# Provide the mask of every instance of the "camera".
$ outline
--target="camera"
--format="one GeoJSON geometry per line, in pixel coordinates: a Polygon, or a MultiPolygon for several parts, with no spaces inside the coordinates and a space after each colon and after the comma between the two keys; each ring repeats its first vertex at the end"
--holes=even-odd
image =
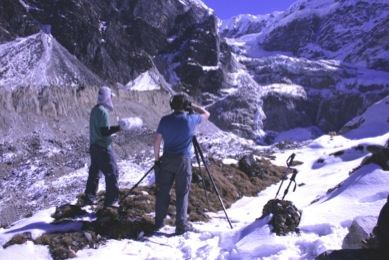
{"type": "Polygon", "coordinates": [[[191,115],[193,112],[193,110],[191,102],[189,100],[185,100],[184,103],[183,107],[184,111],[186,111],[190,113],[191,115]]]}

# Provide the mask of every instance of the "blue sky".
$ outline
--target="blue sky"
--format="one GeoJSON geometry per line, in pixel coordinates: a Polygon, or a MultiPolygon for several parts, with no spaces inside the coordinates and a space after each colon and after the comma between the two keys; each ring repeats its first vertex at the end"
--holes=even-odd
{"type": "Polygon", "coordinates": [[[233,16],[240,14],[251,14],[255,15],[262,14],[266,14],[270,13],[274,11],[284,11],[292,4],[298,0],[202,0],[207,6],[214,10],[216,15],[221,19],[227,19],[233,16]]]}

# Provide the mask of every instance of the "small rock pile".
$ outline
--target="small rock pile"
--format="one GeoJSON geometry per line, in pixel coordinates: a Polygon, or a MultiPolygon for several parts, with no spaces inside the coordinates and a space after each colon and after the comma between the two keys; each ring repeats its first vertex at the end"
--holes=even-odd
{"type": "Polygon", "coordinates": [[[283,236],[291,232],[299,233],[299,229],[298,226],[300,222],[302,213],[295,207],[291,201],[282,200],[276,199],[272,199],[264,206],[262,214],[261,219],[270,214],[274,215],[273,216],[269,223],[273,226],[272,232],[276,233],[279,236],[283,236]]]}

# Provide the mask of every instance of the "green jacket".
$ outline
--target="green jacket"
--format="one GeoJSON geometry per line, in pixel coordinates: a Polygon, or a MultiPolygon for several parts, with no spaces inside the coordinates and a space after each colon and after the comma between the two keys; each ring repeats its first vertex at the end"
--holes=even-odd
{"type": "Polygon", "coordinates": [[[89,125],[90,133],[90,145],[94,144],[98,145],[102,147],[109,148],[111,147],[112,140],[110,135],[106,136],[105,137],[101,131],[101,128],[110,128],[110,123],[109,114],[106,108],[102,105],[97,105],[91,110],[90,117],[90,121],[89,125]]]}

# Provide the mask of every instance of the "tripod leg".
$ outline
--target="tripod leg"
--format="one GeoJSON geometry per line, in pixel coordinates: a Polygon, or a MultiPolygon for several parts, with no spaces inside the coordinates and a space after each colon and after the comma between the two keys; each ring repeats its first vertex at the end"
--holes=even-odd
{"type": "Polygon", "coordinates": [[[120,200],[119,204],[121,204],[125,198],[127,198],[128,195],[140,184],[143,180],[154,168],[154,167],[153,165],[147,173],[146,171],[146,174],[131,188],[124,197],[120,200]]]}
{"type": "Polygon", "coordinates": [[[226,211],[225,207],[220,195],[213,178],[210,172],[206,163],[200,147],[195,136],[193,136],[193,144],[196,148],[199,153],[200,156],[205,167],[212,184],[215,191],[217,195],[222,207],[228,222],[232,230],[232,228],[233,228],[229,218],[226,211]]]}
{"type": "Polygon", "coordinates": [[[202,179],[202,182],[205,193],[206,201],[207,201],[208,211],[210,208],[209,201],[207,193],[207,191],[204,180],[201,169],[199,154],[198,148],[195,145],[194,148],[196,157],[199,167],[199,173],[202,179]]]}

